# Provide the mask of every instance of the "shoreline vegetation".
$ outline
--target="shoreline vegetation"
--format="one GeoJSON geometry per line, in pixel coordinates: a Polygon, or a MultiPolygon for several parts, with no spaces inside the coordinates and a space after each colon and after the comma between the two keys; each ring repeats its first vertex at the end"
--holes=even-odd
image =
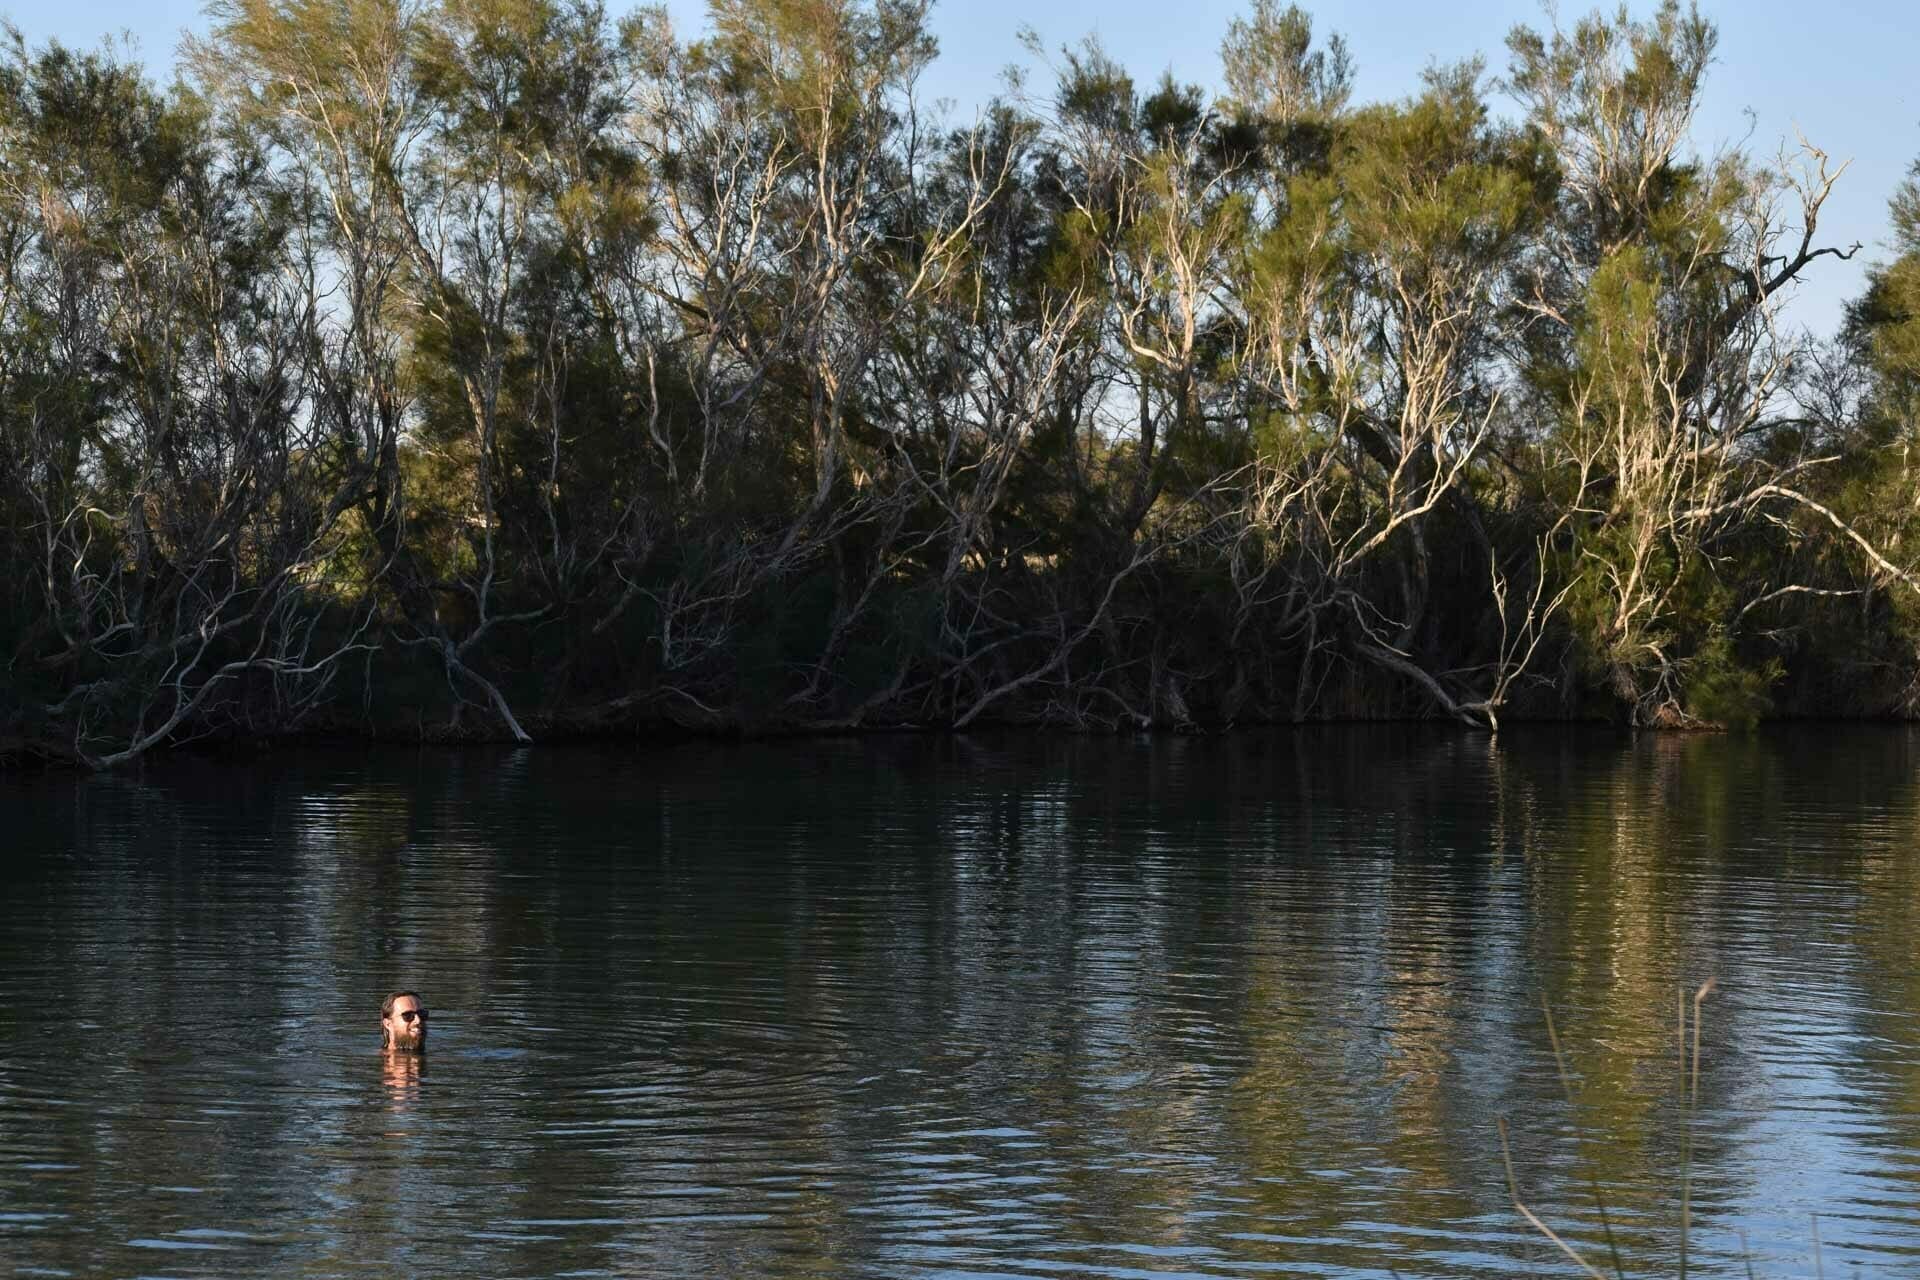
{"type": "Polygon", "coordinates": [[[340,735],[448,741],[1025,725],[1092,731],[1429,718],[1494,730],[1517,719],[1703,729],[1781,717],[1920,717],[1920,166],[1891,198],[1891,246],[1835,335],[1797,333],[1780,313],[1796,284],[1860,250],[1822,240],[1818,213],[1843,171],[1814,143],[1698,155],[1689,130],[1717,31],[1678,3],[1512,32],[1500,65],[1438,66],[1393,102],[1353,101],[1353,52],[1298,8],[1257,0],[1222,33],[1223,85],[1137,82],[1093,41],[1047,50],[972,122],[930,113],[914,86],[937,52],[917,0],[712,0],[707,33],[686,39],[656,9],[617,13],[578,0],[215,0],[164,89],[124,53],[6,42],[0,73],[0,762],[38,756],[105,768],[192,739],[340,735]]]}

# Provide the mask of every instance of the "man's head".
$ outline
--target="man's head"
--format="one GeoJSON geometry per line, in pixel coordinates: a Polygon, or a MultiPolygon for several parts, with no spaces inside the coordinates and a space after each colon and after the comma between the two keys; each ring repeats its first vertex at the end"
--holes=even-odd
{"type": "Polygon", "coordinates": [[[384,1044],[387,1048],[414,1051],[425,1050],[428,1012],[415,992],[399,991],[389,995],[382,1004],[381,1017],[384,1044]]]}

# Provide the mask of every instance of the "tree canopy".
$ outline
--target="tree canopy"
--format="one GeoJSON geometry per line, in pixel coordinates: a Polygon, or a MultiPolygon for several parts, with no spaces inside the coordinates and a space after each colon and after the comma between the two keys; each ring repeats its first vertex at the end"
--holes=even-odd
{"type": "Polygon", "coordinates": [[[1891,201],[1894,250],[1833,336],[1795,332],[1780,311],[1797,282],[1856,250],[1821,241],[1818,215],[1840,172],[1811,144],[1782,164],[1693,150],[1689,128],[1717,44],[1714,24],[1678,1],[1511,33],[1505,70],[1442,65],[1395,101],[1354,101],[1354,51],[1296,7],[1258,0],[1223,33],[1224,85],[1140,84],[1093,39],[1041,55],[1053,82],[1013,86],[965,125],[927,112],[915,84],[937,53],[923,0],[712,0],[708,31],[687,39],[655,8],[616,15],[587,0],[215,0],[170,89],[115,53],[6,42],[0,103],[0,742],[105,765],[199,735],[317,730],[431,737],[1018,724],[1182,728],[1350,717],[1438,716],[1492,729],[1515,715],[1695,727],[1801,713],[1910,716],[1920,707],[1920,608],[1911,448],[1920,425],[1920,165],[1891,201]]]}

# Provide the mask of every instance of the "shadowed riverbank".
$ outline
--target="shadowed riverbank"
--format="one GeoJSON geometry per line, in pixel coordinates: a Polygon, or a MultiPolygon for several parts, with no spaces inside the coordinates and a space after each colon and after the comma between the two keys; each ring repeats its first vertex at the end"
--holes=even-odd
{"type": "Polygon", "coordinates": [[[1043,49],[970,122],[950,119],[918,89],[938,50],[921,0],[714,0],[702,31],[676,31],[666,12],[544,0],[215,0],[165,76],[117,49],[71,50],[15,36],[0,57],[0,739],[103,770],[183,742],[321,731],[412,742],[1023,726],[1097,732],[1432,718],[1488,730],[1521,719],[1700,729],[1803,715],[1906,718],[1920,708],[1920,515],[1909,461],[1920,402],[1920,184],[1889,191],[1889,253],[1834,334],[1797,332],[1780,311],[1794,290],[1858,249],[1820,242],[1845,138],[1701,145],[1689,135],[1720,33],[1691,7],[1544,16],[1480,60],[1436,67],[1376,102],[1355,97],[1360,51],[1298,7],[1259,2],[1223,26],[1218,84],[1123,68],[1094,39],[1043,49]]]}

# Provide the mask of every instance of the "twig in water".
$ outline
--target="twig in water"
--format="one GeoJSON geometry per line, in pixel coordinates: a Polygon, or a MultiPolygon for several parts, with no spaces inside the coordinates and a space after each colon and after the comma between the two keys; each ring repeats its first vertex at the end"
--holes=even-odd
{"type": "Polygon", "coordinates": [[[1700,1041],[1701,1007],[1703,1000],[1717,987],[1717,980],[1710,976],[1697,990],[1694,997],[1693,1054],[1689,1107],[1697,1106],[1698,1080],[1700,1053],[1700,1041]]]}
{"type": "Polygon", "coordinates": [[[1548,1226],[1520,1199],[1511,1159],[1506,1119],[1501,1116],[1497,1121],[1500,1137],[1503,1160],[1514,1206],[1531,1225],[1549,1240],[1588,1275],[1597,1280],[1606,1280],[1605,1276],[1585,1260],[1548,1226]]]}
{"type": "Polygon", "coordinates": [[[1685,990],[1682,988],[1677,991],[1677,1043],[1679,1068],[1682,1079],[1686,1077],[1687,1063],[1686,1027],[1687,1023],[1685,990]]]}
{"type": "MultiPolygon", "coordinates": [[[[1716,980],[1710,977],[1696,991],[1694,997],[1693,1049],[1683,1151],[1681,1225],[1679,1268],[1680,1280],[1685,1280],[1688,1269],[1690,1226],[1691,1161],[1695,1110],[1697,1106],[1701,1010],[1702,1003],[1717,985],[1716,980]]],[[[1681,1005],[1682,1027],[1681,1047],[1684,1068],[1686,1046],[1684,1030],[1685,1006],[1683,992],[1681,1005]]]]}
{"type": "MultiPolygon", "coordinates": [[[[1617,1242],[1611,1227],[1610,1218],[1593,1165],[1589,1163],[1586,1169],[1590,1186],[1599,1214],[1605,1238],[1615,1273],[1622,1278],[1626,1275],[1617,1242]]],[[[1550,1009],[1543,996],[1542,1006],[1550,1042],[1566,1100],[1571,1111],[1576,1106],[1570,1077],[1550,1009]]],[[[1576,1147],[1579,1143],[1579,1131],[1576,1126],[1576,1147]]]]}

